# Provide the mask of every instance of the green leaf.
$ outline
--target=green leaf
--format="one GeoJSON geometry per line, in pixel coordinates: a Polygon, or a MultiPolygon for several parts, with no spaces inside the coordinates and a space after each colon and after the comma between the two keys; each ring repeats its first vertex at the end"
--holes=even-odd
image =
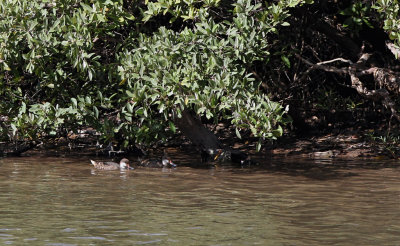
{"type": "Polygon", "coordinates": [[[138,116],[143,116],[144,114],[144,109],[141,107],[135,111],[135,114],[138,116]]]}
{"type": "Polygon", "coordinates": [[[59,23],[60,25],[61,18],[57,19],[56,20],[53,24],[49,31],[50,32],[54,32],[55,28],[58,27],[59,23]]]}
{"type": "Polygon", "coordinates": [[[103,100],[103,96],[101,91],[99,90],[97,91],[99,99],[102,101],[103,100]]]}
{"type": "Polygon", "coordinates": [[[75,98],[71,98],[71,100],[73,104],[73,105],[76,109],[77,105],[77,100],[75,98]]]}
{"type": "Polygon", "coordinates": [[[127,90],[125,91],[127,95],[131,98],[134,98],[135,96],[131,91],[127,90]]]}
{"type": "Polygon", "coordinates": [[[256,146],[256,150],[258,153],[261,149],[261,145],[262,147],[261,141],[259,140],[256,146]]]}
{"type": "Polygon", "coordinates": [[[254,136],[257,136],[257,129],[253,126],[251,124],[250,129],[251,131],[254,136]]]}
{"type": "Polygon", "coordinates": [[[159,113],[162,113],[163,112],[165,108],[165,104],[163,103],[162,102],[159,106],[159,113]]]}
{"type": "Polygon", "coordinates": [[[17,130],[18,132],[17,128],[14,123],[11,123],[10,125],[12,129],[13,135],[16,135],[17,130]]]}
{"type": "Polygon", "coordinates": [[[88,96],[86,96],[85,99],[85,101],[87,104],[91,104],[91,98],[88,96]]]}
{"type": "Polygon", "coordinates": [[[20,111],[22,113],[26,113],[26,106],[25,102],[22,102],[22,105],[20,111]]]}
{"type": "Polygon", "coordinates": [[[282,136],[283,132],[283,130],[281,126],[279,124],[277,129],[273,130],[273,132],[272,132],[275,137],[278,137],[282,136]]]}
{"type": "Polygon", "coordinates": [[[6,62],[3,62],[3,66],[6,71],[11,71],[11,69],[6,62]]]}
{"type": "Polygon", "coordinates": [[[94,115],[97,120],[99,117],[99,112],[96,106],[93,106],[94,115]]]}
{"type": "Polygon", "coordinates": [[[133,113],[133,107],[131,103],[127,103],[127,105],[126,103],[127,109],[129,113],[133,113]]]}
{"type": "Polygon", "coordinates": [[[235,129],[236,135],[240,140],[242,138],[240,133],[238,129],[238,128],[235,129]]]}
{"type": "Polygon", "coordinates": [[[210,119],[214,116],[212,112],[208,110],[206,112],[206,118],[209,119],[210,119]]]}
{"type": "Polygon", "coordinates": [[[281,58],[285,65],[289,68],[291,67],[291,65],[290,61],[287,56],[282,55],[281,58]]]}
{"type": "Polygon", "coordinates": [[[170,121],[169,124],[169,126],[172,132],[175,133],[176,133],[176,128],[173,122],[170,121]]]}
{"type": "Polygon", "coordinates": [[[123,142],[123,146],[124,148],[128,147],[129,143],[129,140],[124,140],[123,142]]]}
{"type": "Polygon", "coordinates": [[[89,11],[87,12],[92,12],[93,10],[90,6],[82,2],[80,2],[80,4],[84,10],[89,11]]]}

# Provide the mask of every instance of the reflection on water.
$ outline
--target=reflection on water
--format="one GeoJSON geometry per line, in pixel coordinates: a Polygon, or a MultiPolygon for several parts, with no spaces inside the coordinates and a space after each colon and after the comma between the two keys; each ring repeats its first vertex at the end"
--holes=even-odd
{"type": "Polygon", "coordinates": [[[54,158],[9,158],[0,160],[0,244],[23,245],[132,245],[139,244],[162,245],[376,245],[400,245],[400,170],[396,165],[386,166],[381,163],[331,162],[316,162],[293,160],[272,160],[264,167],[242,169],[227,167],[200,169],[185,167],[164,170],[140,168],[132,171],[100,171],[92,169],[87,160],[54,158]]]}

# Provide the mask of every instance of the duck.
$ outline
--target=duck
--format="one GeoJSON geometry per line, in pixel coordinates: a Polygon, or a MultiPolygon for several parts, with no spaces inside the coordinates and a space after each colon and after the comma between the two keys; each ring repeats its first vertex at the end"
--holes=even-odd
{"type": "Polygon", "coordinates": [[[226,149],[203,149],[201,153],[202,162],[207,162],[211,160],[212,161],[217,161],[222,162],[229,161],[233,163],[239,164],[242,166],[248,166],[256,164],[247,154],[238,150],[230,149],[232,150],[226,149]]]}
{"type": "Polygon", "coordinates": [[[165,167],[172,167],[174,168],[178,166],[168,157],[168,156],[164,151],[164,155],[163,155],[161,160],[155,159],[139,159],[139,163],[138,164],[139,166],[148,167],[162,168],[165,167]]]}
{"type": "Polygon", "coordinates": [[[102,162],[90,160],[92,165],[97,169],[102,170],[106,170],[129,169],[135,169],[132,167],[130,167],[129,162],[130,161],[126,158],[122,158],[124,159],[121,159],[119,164],[115,162],[102,162]]]}
{"type": "Polygon", "coordinates": [[[201,161],[202,163],[206,163],[211,161],[212,162],[217,160],[220,159],[222,152],[223,154],[223,149],[216,149],[208,148],[205,148],[201,149],[201,161]]]}

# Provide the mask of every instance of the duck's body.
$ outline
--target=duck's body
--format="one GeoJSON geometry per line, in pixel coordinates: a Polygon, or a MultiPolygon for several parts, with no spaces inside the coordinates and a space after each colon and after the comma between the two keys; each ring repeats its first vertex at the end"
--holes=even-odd
{"type": "Polygon", "coordinates": [[[247,166],[256,164],[247,154],[238,150],[220,149],[202,149],[201,154],[201,159],[203,163],[206,162],[212,161],[224,162],[226,161],[239,164],[242,166],[247,166]]]}
{"type": "Polygon", "coordinates": [[[169,167],[174,167],[178,166],[174,163],[172,161],[165,153],[161,160],[153,159],[149,159],[139,160],[139,166],[148,167],[158,168],[169,167]]]}
{"type": "Polygon", "coordinates": [[[129,160],[125,158],[123,158],[120,162],[119,164],[115,162],[100,162],[91,160],[91,164],[97,169],[102,170],[108,170],[127,169],[133,169],[129,164],[129,160]]]}

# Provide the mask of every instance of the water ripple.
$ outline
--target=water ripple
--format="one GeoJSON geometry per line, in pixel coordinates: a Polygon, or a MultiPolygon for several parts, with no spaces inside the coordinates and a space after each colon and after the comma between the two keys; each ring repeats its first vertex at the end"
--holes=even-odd
{"type": "Polygon", "coordinates": [[[277,162],[269,169],[242,169],[227,167],[208,169],[196,169],[181,167],[168,173],[155,169],[139,169],[123,173],[123,179],[119,172],[97,172],[93,176],[86,160],[73,159],[43,158],[38,159],[22,157],[3,159],[0,174],[0,244],[73,245],[98,245],[110,242],[116,245],[148,244],[165,245],[334,245],[387,245],[389,241],[394,245],[400,245],[400,211],[399,207],[400,189],[400,168],[386,168],[381,162],[375,169],[355,168],[356,161],[351,162],[351,172],[358,175],[345,175],[349,170],[335,167],[335,162],[315,163],[304,160],[293,160],[293,163],[277,162]],[[316,178],[317,174],[324,178],[316,178]]]}

